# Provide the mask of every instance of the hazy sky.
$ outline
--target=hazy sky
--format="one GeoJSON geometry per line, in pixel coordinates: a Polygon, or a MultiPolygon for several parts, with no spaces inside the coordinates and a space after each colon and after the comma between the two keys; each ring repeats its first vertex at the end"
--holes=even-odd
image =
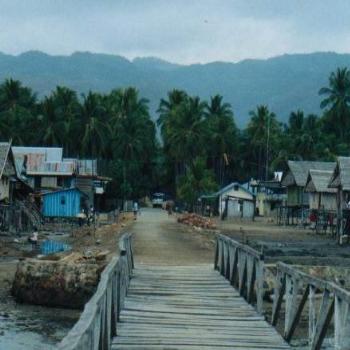
{"type": "Polygon", "coordinates": [[[117,54],[132,58],[136,56],[156,56],[173,62],[186,63],[218,61],[236,61],[247,58],[264,58],[286,53],[296,53],[319,51],[350,52],[350,0],[158,0],[0,0],[0,51],[12,54],[16,54],[29,50],[41,50],[51,54],[69,54],[75,51],[87,51],[117,54]]]}

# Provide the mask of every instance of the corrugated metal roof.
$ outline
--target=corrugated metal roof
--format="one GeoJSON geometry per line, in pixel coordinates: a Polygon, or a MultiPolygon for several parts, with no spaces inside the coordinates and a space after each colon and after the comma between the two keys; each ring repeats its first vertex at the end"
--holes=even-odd
{"type": "Polygon", "coordinates": [[[13,146],[12,149],[14,155],[38,154],[43,154],[45,157],[45,161],[50,162],[57,162],[62,161],[63,153],[63,148],[59,147],[31,147],[13,146]]]}
{"type": "Polygon", "coordinates": [[[294,184],[301,187],[305,187],[307,180],[309,172],[312,169],[316,170],[329,171],[333,171],[337,163],[331,162],[307,161],[288,161],[289,173],[288,171],[282,181],[282,185],[289,185],[285,183],[287,179],[290,180],[290,175],[294,182],[294,184]]]}
{"type": "Polygon", "coordinates": [[[74,161],[62,161],[63,148],[47,147],[12,147],[15,161],[16,169],[18,176],[22,176],[24,173],[28,175],[72,175],[75,171],[76,167],[74,161]]]}
{"type": "Polygon", "coordinates": [[[336,193],[336,189],[330,188],[328,186],[331,178],[333,174],[333,171],[323,170],[319,170],[311,169],[309,172],[309,177],[308,175],[307,183],[305,189],[306,192],[332,193],[336,193]]]}
{"type": "Polygon", "coordinates": [[[212,194],[207,195],[203,195],[199,198],[212,198],[217,197],[229,191],[235,187],[236,186],[237,186],[244,191],[253,196],[254,196],[253,192],[252,192],[242,185],[236,182],[234,182],[224,187],[218,191],[212,194]]]}

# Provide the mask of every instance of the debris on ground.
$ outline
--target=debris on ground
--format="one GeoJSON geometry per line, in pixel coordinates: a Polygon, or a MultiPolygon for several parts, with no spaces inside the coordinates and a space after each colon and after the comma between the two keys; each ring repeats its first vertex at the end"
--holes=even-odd
{"type": "Polygon", "coordinates": [[[187,213],[189,214],[184,214],[179,217],[178,218],[178,222],[181,223],[191,226],[195,228],[212,229],[216,229],[216,226],[213,221],[209,218],[204,217],[193,213],[187,213]]]}

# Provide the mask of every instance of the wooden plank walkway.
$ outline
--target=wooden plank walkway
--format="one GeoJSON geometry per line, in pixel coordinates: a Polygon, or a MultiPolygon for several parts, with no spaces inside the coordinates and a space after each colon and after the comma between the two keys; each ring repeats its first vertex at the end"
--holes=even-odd
{"type": "Polygon", "coordinates": [[[190,266],[186,267],[137,265],[135,270],[117,328],[117,337],[113,338],[112,350],[131,350],[142,349],[147,350],[166,349],[170,350],[181,349],[195,350],[204,349],[234,349],[238,350],[257,349],[290,349],[289,345],[285,342],[275,329],[268,324],[238,293],[211,265],[190,266]]]}

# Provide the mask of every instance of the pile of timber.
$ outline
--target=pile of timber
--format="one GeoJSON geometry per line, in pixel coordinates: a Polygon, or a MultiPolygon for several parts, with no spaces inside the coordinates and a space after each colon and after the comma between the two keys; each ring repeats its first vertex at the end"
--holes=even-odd
{"type": "Polygon", "coordinates": [[[178,218],[178,222],[194,227],[198,227],[206,229],[216,229],[216,227],[212,220],[208,218],[192,213],[188,214],[184,214],[178,218]]]}
{"type": "Polygon", "coordinates": [[[109,252],[87,252],[86,254],[72,253],[61,258],[52,259],[27,259],[19,261],[11,292],[18,302],[22,302],[39,305],[70,308],[81,309],[91,297],[95,291],[99,281],[100,275],[107,263],[106,257],[109,252]]]}

